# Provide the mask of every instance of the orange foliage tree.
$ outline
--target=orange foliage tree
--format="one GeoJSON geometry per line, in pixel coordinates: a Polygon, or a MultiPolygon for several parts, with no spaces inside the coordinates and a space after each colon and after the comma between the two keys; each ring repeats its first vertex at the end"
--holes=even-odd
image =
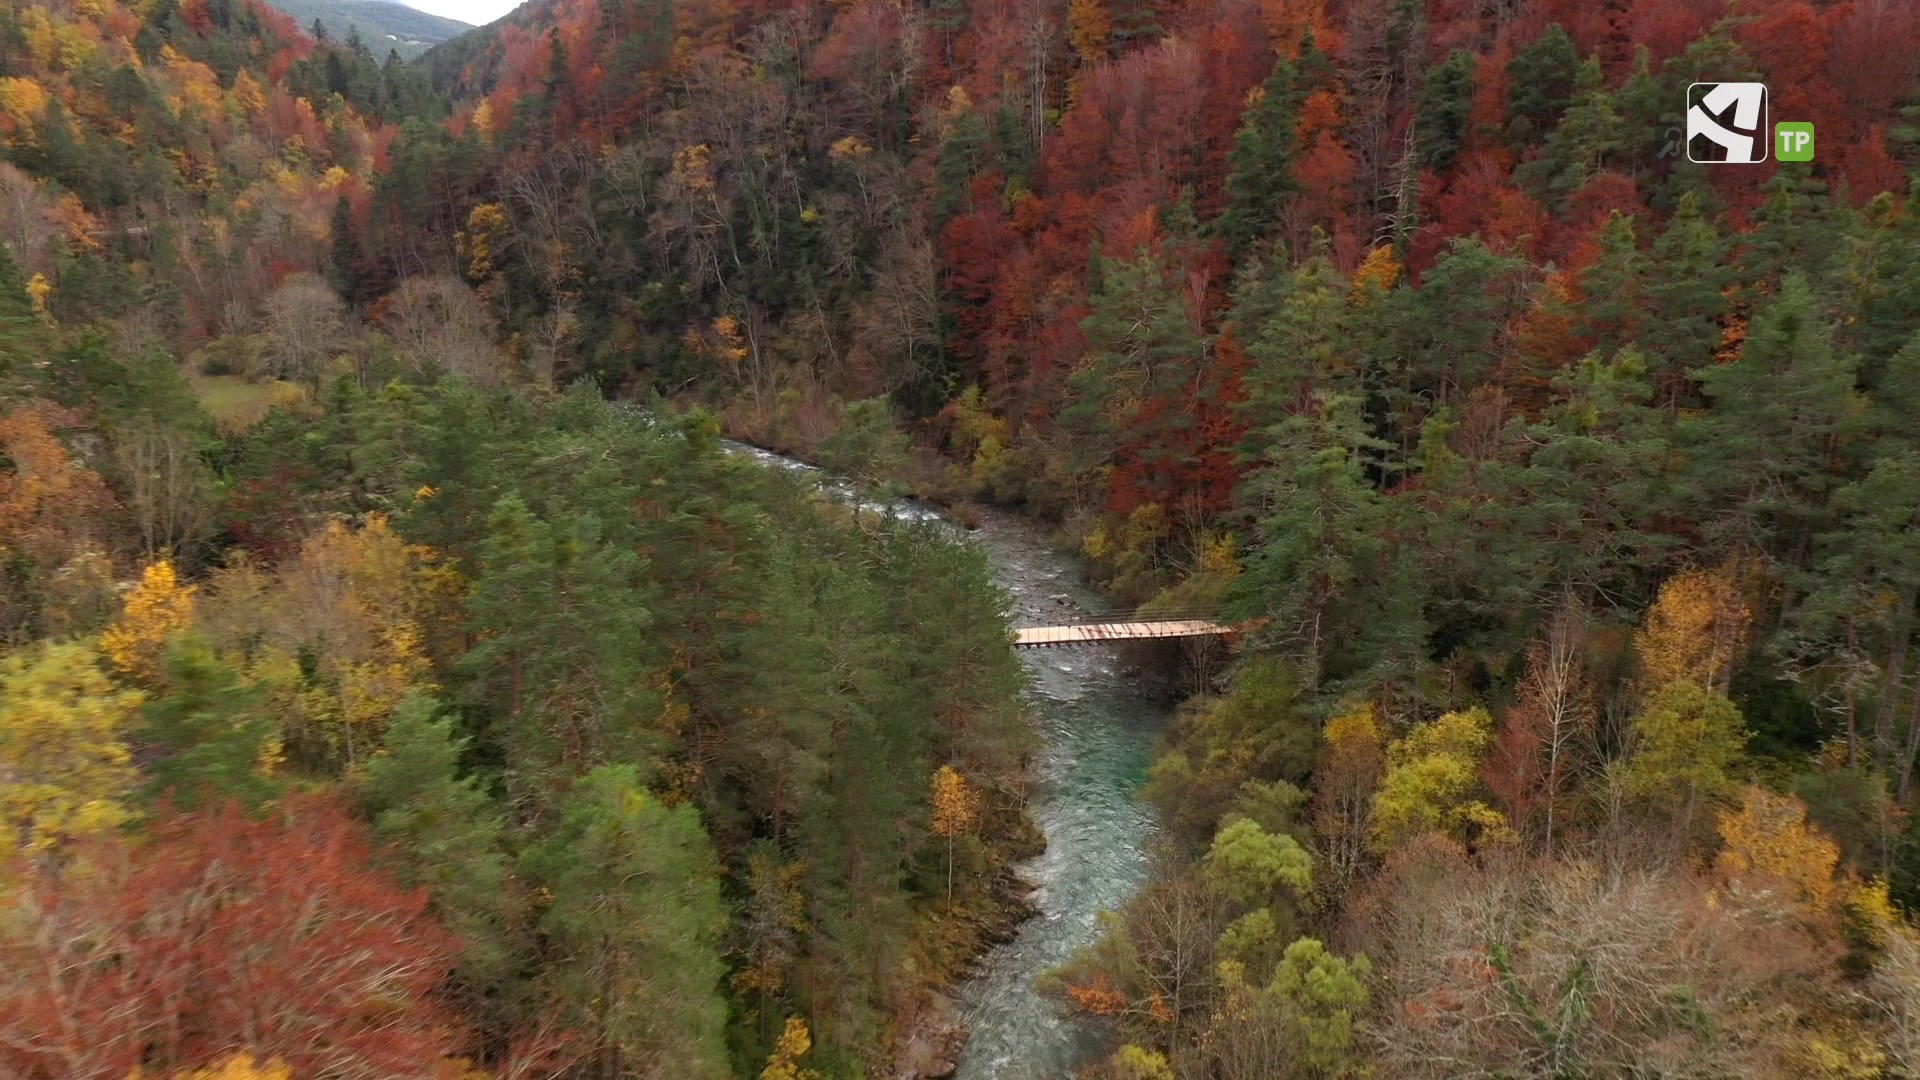
{"type": "Polygon", "coordinates": [[[150,842],[136,849],[109,842],[91,848],[67,868],[25,867],[0,898],[0,1075],[122,1080],[143,1064],[169,1069],[202,1067],[222,1060],[236,1044],[285,1061],[299,1076],[424,1076],[455,1047],[456,1027],[431,996],[455,962],[455,940],[428,915],[425,890],[405,891],[370,865],[366,830],[331,798],[301,798],[287,802],[268,820],[254,820],[235,807],[161,821],[150,842]]]}

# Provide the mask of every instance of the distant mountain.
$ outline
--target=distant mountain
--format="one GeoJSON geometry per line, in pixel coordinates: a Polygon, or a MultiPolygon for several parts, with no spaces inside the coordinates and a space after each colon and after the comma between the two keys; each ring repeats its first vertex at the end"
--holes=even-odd
{"type": "Polygon", "coordinates": [[[398,51],[403,58],[412,58],[473,28],[469,24],[420,11],[393,0],[269,0],[272,5],[296,19],[303,30],[308,29],[317,18],[332,37],[343,39],[351,26],[357,26],[363,40],[376,57],[384,57],[390,48],[398,51]]]}

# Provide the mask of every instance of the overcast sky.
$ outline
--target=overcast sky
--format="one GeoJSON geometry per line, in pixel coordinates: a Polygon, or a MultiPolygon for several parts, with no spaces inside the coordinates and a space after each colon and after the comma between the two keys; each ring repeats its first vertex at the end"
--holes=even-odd
{"type": "Polygon", "coordinates": [[[521,0],[402,0],[406,4],[422,11],[476,25],[483,25],[493,21],[520,5],[521,0]]]}

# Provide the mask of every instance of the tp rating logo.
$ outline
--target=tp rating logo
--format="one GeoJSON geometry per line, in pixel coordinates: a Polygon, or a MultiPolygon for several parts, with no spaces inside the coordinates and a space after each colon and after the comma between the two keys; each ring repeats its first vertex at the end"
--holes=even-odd
{"type": "Polygon", "coordinates": [[[1688,160],[1701,163],[1752,163],[1765,161],[1768,153],[1768,92],[1765,84],[1744,82],[1692,83],[1687,90],[1686,132],[1688,160]]]}
{"type": "Polygon", "coordinates": [[[1781,162],[1804,162],[1813,160],[1815,146],[1814,125],[1809,122],[1781,122],[1775,125],[1775,154],[1781,162]]]}

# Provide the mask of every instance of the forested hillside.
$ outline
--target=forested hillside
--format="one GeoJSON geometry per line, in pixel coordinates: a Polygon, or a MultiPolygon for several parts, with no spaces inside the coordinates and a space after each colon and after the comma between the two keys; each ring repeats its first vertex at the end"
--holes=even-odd
{"type": "Polygon", "coordinates": [[[1920,1072],[1920,845],[1910,824],[1920,727],[1920,10],[1899,0],[543,0],[409,63],[245,0],[31,0],[0,12],[0,803],[11,828],[0,889],[0,1076],[883,1076],[919,1013],[1015,911],[1008,866],[1030,850],[1019,670],[984,557],[929,526],[850,509],[722,449],[722,432],[813,457],[869,484],[1015,506],[1056,526],[1117,603],[1217,608],[1244,628],[1167,733],[1147,790],[1165,823],[1153,880],[1047,988],[1114,1036],[1093,1077],[1738,1075],[1897,1077],[1920,1072]],[[1817,124],[1811,164],[1690,165],[1678,140],[1689,82],[1766,80],[1774,119],[1817,124]]]}
{"type": "Polygon", "coordinates": [[[350,37],[362,38],[381,57],[390,49],[403,58],[413,58],[435,45],[448,41],[473,28],[470,24],[440,17],[393,0],[283,0],[270,6],[291,16],[311,34],[346,40],[350,37]],[[314,32],[316,22],[321,30],[314,32]]]}

